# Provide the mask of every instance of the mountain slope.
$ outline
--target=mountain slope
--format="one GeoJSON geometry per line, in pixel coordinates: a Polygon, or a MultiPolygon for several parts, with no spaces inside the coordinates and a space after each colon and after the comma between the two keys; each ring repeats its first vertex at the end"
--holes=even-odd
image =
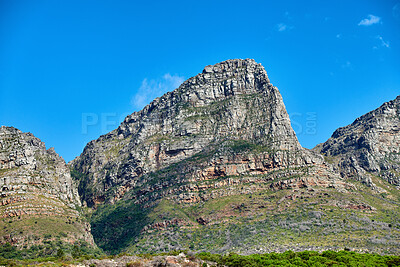
{"type": "Polygon", "coordinates": [[[186,249],[217,252],[235,251],[242,253],[311,249],[364,248],[374,251],[396,252],[399,242],[398,205],[365,194],[363,185],[355,185],[342,178],[318,153],[302,148],[297,140],[278,89],[271,84],[263,67],[251,59],[241,60],[237,59],[223,62],[205,68],[203,72],[185,81],[179,88],[155,100],[142,110],[127,117],[117,129],[89,143],[81,155],[70,164],[72,175],[79,180],[79,192],[83,202],[94,209],[91,221],[93,234],[97,244],[107,251],[116,252],[123,250],[138,252],[168,251],[174,249],[186,249]]]}
{"type": "Polygon", "coordinates": [[[333,134],[331,138],[324,143],[319,145],[314,149],[332,160],[343,177],[348,177],[359,180],[371,186],[376,187],[372,180],[377,176],[394,185],[400,186],[400,95],[395,99],[385,103],[380,107],[358,118],[350,125],[337,129],[333,134]]]}
{"type": "Polygon", "coordinates": [[[71,244],[77,242],[83,241],[95,246],[90,231],[90,226],[79,211],[81,204],[76,186],[72,180],[69,170],[63,159],[51,148],[47,150],[44,143],[30,133],[24,133],[15,128],[2,126],[0,130],[0,184],[1,188],[0,205],[0,244],[8,243],[21,247],[28,248],[33,245],[42,245],[51,241],[58,241],[71,244]]]}

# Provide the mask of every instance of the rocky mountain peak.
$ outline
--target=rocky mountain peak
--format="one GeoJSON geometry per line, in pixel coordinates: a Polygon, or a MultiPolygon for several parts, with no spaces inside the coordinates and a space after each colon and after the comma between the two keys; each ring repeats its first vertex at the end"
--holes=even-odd
{"type": "Polygon", "coordinates": [[[235,59],[205,67],[203,72],[185,81],[179,88],[156,99],[142,110],[127,117],[117,130],[118,135],[125,137],[129,135],[136,135],[138,139],[146,138],[154,134],[154,130],[164,135],[169,134],[189,135],[204,134],[207,129],[214,129],[212,133],[206,133],[217,138],[228,135],[238,135],[242,138],[255,140],[264,138],[271,129],[264,127],[268,124],[270,128],[280,126],[291,141],[291,146],[299,146],[297,139],[293,131],[280,94],[277,88],[270,83],[266,72],[262,65],[250,59],[243,60],[235,59]],[[222,123],[217,124],[218,128],[212,127],[200,127],[204,122],[203,118],[210,117],[214,120],[228,119],[222,123]],[[250,122],[249,117],[257,118],[262,129],[254,129],[247,127],[250,122]],[[156,129],[145,129],[147,119],[157,123],[156,129]],[[184,119],[180,125],[172,125],[172,119],[184,119]],[[261,97],[265,103],[249,103],[261,97]],[[192,121],[201,122],[193,125],[192,121]],[[173,133],[176,129],[180,133],[173,133]],[[139,127],[138,122],[143,123],[139,127]],[[265,116],[256,116],[261,114],[265,116]]]}
{"type": "Polygon", "coordinates": [[[211,84],[214,86],[206,86],[201,89],[206,90],[210,90],[209,94],[205,93],[205,95],[217,97],[226,97],[237,94],[249,94],[264,90],[272,85],[269,80],[266,72],[263,66],[252,59],[235,59],[233,60],[229,60],[213,65],[206,66],[202,73],[192,78],[187,81],[188,84],[211,84]],[[220,90],[223,90],[222,95],[220,90]]]}
{"type": "Polygon", "coordinates": [[[47,149],[44,143],[30,133],[25,133],[13,127],[2,126],[0,129],[0,169],[5,173],[13,174],[17,176],[23,175],[31,175],[34,177],[46,178],[47,182],[51,183],[53,187],[51,193],[59,196],[64,199],[76,204],[80,205],[79,197],[75,188],[72,184],[72,180],[64,160],[55,152],[54,148],[47,149]]]}
{"type": "Polygon", "coordinates": [[[197,91],[198,96],[203,96],[198,99],[194,97],[186,100],[193,102],[197,102],[198,105],[205,104],[204,102],[216,100],[234,95],[243,94],[250,94],[258,92],[272,86],[269,80],[266,72],[263,66],[252,59],[234,59],[211,65],[206,66],[201,73],[185,81],[176,91],[182,93],[197,91]]]}
{"type": "Polygon", "coordinates": [[[351,177],[362,181],[371,186],[375,186],[372,181],[373,175],[379,176],[390,183],[400,185],[400,95],[396,99],[386,102],[378,108],[358,118],[350,125],[337,129],[326,142],[317,146],[315,150],[319,151],[326,156],[332,158],[343,177],[351,177]]]}
{"type": "Polygon", "coordinates": [[[77,241],[81,239],[93,244],[90,228],[88,224],[77,210],[81,205],[75,182],[71,178],[70,171],[63,159],[55,152],[54,148],[47,149],[44,143],[30,133],[25,133],[13,127],[1,126],[0,131],[0,186],[1,190],[0,201],[0,218],[7,219],[8,223],[1,227],[0,234],[0,245],[8,242],[20,246],[29,246],[35,244],[41,244],[45,236],[54,233],[55,223],[60,231],[71,231],[63,236],[63,241],[69,243],[77,241]],[[71,229],[70,224],[75,224],[71,229]],[[37,239],[32,239],[33,234],[37,239]]]}
{"type": "MultiPolygon", "coordinates": [[[[271,84],[263,66],[250,59],[235,59],[208,66],[199,74],[185,81],[176,89],[156,99],[140,111],[127,116],[117,129],[89,143],[80,156],[70,163],[73,175],[79,182],[79,191],[82,201],[96,210],[93,219],[93,233],[100,247],[111,250],[126,246],[146,233],[155,233],[154,230],[179,225],[190,228],[229,220],[232,211],[223,211],[213,214],[174,212],[188,208],[193,210],[221,199],[233,198],[242,199],[254,194],[260,196],[264,191],[273,192],[280,190],[314,187],[328,188],[342,193],[352,187],[335,174],[324,161],[322,156],[301,147],[293,130],[279,90],[271,84]],[[103,214],[103,207],[114,207],[103,214]],[[118,224],[110,223],[113,219],[118,220],[118,224]]],[[[232,209],[244,209],[244,204],[236,203],[232,209]]]]}
{"type": "Polygon", "coordinates": [[[225,71],[231,71],[240,68],[248,67],[253,68],[257,66],[263,69],[262,65],[258,63],[256,63],[254,59],[232,59],[217,63],[214,65],[209,65],[204,68],[202,73],[221,73],[225,71]]]}
{"type": "Polygon", "coordinates": [[[271,84],[264,68],[252,59],[235,59],[204,67],[203,72],[189,79],[176,89],[156,99],[143,109],[128,116],[117,129],[89,143],[81,155],[69,165],[84,178],[80,188],[81,197],[90,206],[102,203],[107,199],[112,202],[119,199],[129,191],[136,188],[147,175],[202,154],[209,154],[199,166],[192,165],[191,170],[182,171],[186,176],[182,181],[189,181],[200,175],[225,176],[250,172],[259,173],[272,171],[273,169],[291,165],[301,166],[323,162],[322,157],[301,147],[293,130],[281,96],[278,89],[271,84]],[[251,170],[247,162],[260,161],[260,170],[251,170]],[[207,165],[214,166],[207,172],[202,171],[207,165]],[[233,165],[238,164],[234,170],[229,170],[228,164],[233,165]],[[247,154],[259,151],[259,155],[247,154]]]}

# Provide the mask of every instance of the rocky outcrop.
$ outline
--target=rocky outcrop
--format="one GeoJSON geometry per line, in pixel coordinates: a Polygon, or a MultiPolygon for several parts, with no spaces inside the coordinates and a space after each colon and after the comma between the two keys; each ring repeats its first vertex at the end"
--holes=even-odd
{"type": "Polygon", "coordinates": [[[348,177],[359,180],[373,187],[376,187],[372,181],[372,176],[378,176],[394,185],[400,186],[400,95],[395,99],[385,103],[380,107],[358,118],[350,125],[337,129],[325,143],[319,145],[314,149],[324,155],[330,161],[334,164],[335,168],[344,177],[348,177]]]}
{"type": "Polygon", "coordinates": [[[51,217],[54,223],[61,221],[65,226],[66,231],[71,231],[70,235],[63,236],[66,242],[73,242],[81,239],[93,244],[89,225],[78,211],[81,205],[75,182],[71,178],[69,169],[63,159],[52,148],[46,149],[45,144],[30,133],[24,133],[15,128],[2,126],[0,130],[0,186],[1,190],[0,201],[0,219],[6,219],[10,222],[0,230],[0,243],[9,242],[18,245],[30,245],[34,243],[40,243],[41,238],[47,234],[54,235],[54,229],[57,228],[62,231],[63,225],[51,226],[43,231],[35,228],[43,228],[44,220],[48,222],[51,217]],[[37,236],[37,242],[29,243],[28,238],[31,234],[37,236]],[[68,230],[71,223],[74,230],[68,230]],[[28,229],[25,227],[32,222],[28,229]]]}
{"type": "Polygon", "coordinates": [[[13,191],[24,190],[28,191],[32,190],[52,198],[58,198],[63,201],[68,205],[72,207],[81,205],[77,190],[71,178],[69,170],[64,161],[52,148],[46,150],[45,144],[35,137],[30,133],[23,133],[15,128],[2,126],[0,129],[0,164],[1,176],[0,185],[2,188],[2,198],[12,194],[13,191]]]}
{"type": "MultiPolygon", "coordinates": [[[[159,232],[179,236],[178,229],[188,229],[188,235],[193,235],[203,227],[208,231],[220,223],[235,224],[239,221],[235,210],[228,210],[222,205],[210,208],[213,212],[201,211],[203,207],[219,201],[242,207],[236,200],[241,200],[253,195],[275,194],[284,199],[290,190],[313,190],[317,188],[342,194],[355,190],[354,186],[344,181],[319,154],[301,147],[293,130],[279,91],[270,81],[264,68],[252,59],[241,60],[235,59],[205,67],[203,72],[185,81],[179,88],[156,99],[142,110],[129,115],[117,129],[89,143],[81,155],[70,163],[72,174],[79,182],[79,191],[82,202],[95,209],[92,217],[93,235],[103,249],[114,252],[131,246],[132,250],[144,251],[154,249],[151,240],[159,240],[159,232]]],[[[253,220],[262,207],[268,206],[269,212],[284,212],[291,204],[267,204],[263,199],[254,207],[254,214],[247,214],[243,219],[253,220]]],[[[197,246],[186,243],[185,238],[181,235],[178,242],[173,238],[160,246],[171,248],[197,246]]],[[[154,251],[161,251],[159,246],[154,251]]]]}
{"type": "Polygon", "coordinates": [[[100,267],[116,267],[135,266],[152,267],[157,266],[174,267],[189,266],[193,267],[208,266],[212,266],[216,264],[204,261],[194,256],[193,253],[188,253],[188,256],[183,253],[181,253],[175,256],[170,255],[156,256],[150,256],[146,255],[146,257],[132,256],[128,256],[116,257],[112,259],[93,259],[84,261],[85,266],[90,266],[92,265],[100,267]]]}
{"type": "Polygon", "coordinates": [[[323,158],[315,153],[306,150],[301,147],[291,126],[290,121],[278,89],[271,84],[266,72],[262,66],[251,59],[241,60],[229,60],[206,68],[201,73],[185,81],[179,88],[156,99],[142,110],[129,115],[117,129],[89,143],[81,155],[72,162],[71,167],[81,176],[80,191],[83,201],[92,206],[107,200],[113,203],[122,197],[128,191],[150,180],[146,175],[202,154],[204,160],[198,165],[185,169],[185,181],[193,179],[214,179],[221,176],[250,175],[262,174],[288,167],[323,164],[323,158]],[[207,149],[209,156],[203,154],[207,149]],[[244,153],[250,149],[252,153],[244,153]]]}

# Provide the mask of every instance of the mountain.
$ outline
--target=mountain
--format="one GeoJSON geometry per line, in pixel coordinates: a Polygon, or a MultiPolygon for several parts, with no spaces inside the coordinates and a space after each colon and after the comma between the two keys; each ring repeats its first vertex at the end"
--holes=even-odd
{"type": "Polygon", "coordinates": [[[322,154],[331,162],[335,165],[335,169],[343,176],[359,180],[372,187],[383,192],[385,191],[378,186],[380,182],[374,178],[378,177],[396,186],[400,187],[400,95],[395,99],[385,103],[378,108],[358,118],[350,125],[337,129],[333,134],[331,138],[324,143],[319,145],[314,149],[322,154]]]}
{"type": "Polygon", "coordinates": [[[47,245],[57,242],[68,244],[78,243],[94,246],[93,238],[90,232],[90,225],[80,212],[81,204],[75,184],[70,175],[70,171],[63,159],[51,148],[47,150],[44,143],[30,133],[24,133],[15,128],[2,126],[0,130],[0,185],[1,189],[0,204],[0,244],[10,243],[21,248],[29,248],[33,245],[44,246],[49,249],[55,249],[47,245]]]}
{"type": "Polygon", "coordinates": [[[301,147],[292,128],[280,92],[271,83],[264,68],[253,60],[235,59],[204,67],[203,72],[185,81],[179,88],[156,99],[142,110],[129,115],[117,129],[89,143],[81,155],[70,163],[71,173],[79,183],[78,189],[83,204],[94,209],[91,217],[92,233],[97,245],[114,254],[121,251],[138,252],[168,251],[174,249],[184,249],[222,253],[232,251],[245,254],[274,251],[316,249],[341,249],[345,248],[387,253],[398,253],[400,232],[398,194],[394,186],[381,180],[392,200],[384,198],[370,187],[337,171],[337,165],[333,164],[331,158],[301,147]]]}
{"type": "MultiPolygon", "coordinates": [[[[105,202],[113,203],[123,197],[125,193],[147,183],[141,177],[201,154],[205,165],[198,168],[191,167],[180,174],[191,176],[178,183],[187,183],[187,179],[198,180],[212,180],[216,177],[236,176],[249,173],[260,175],[280,168],[323,164],[323,157],[301,147],[291,126],[290,121],[278,89],[271,84],[263,67],[252,60],[230,60],[205,68],[202,73],[186,81],[177,89],[155,100],[141,111],[128,116],[117,129],[88,144],[81,155],[70,164],[73,168],[85,176],[80,185],[82,199],[89,207],[105,202]],[[242,150],[252,152],[249,156],[234,152],[242,150]]],[[[170,187],[163,180],[157,193],[164,187],[170,187]]],[[[140,196],[151,195],[152,189],[140,196]]],[[[185,187],[182,192],[191,191],[185,187]]],[[[190,201],[190,197],[184,201],[190,201]]]]}

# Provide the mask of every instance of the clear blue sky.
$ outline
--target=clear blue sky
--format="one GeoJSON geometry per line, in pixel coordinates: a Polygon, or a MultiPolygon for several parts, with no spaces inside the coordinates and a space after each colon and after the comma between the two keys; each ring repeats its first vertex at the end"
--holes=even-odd
{"type": "Polygon", "coordinates": [[[0,124],[31,132],[45,142],[47,147],[53,147],[67,162],[79,155],[87,142],[117,127],[124,116],[138,110],[153,98],[173,89],[182,81],[201,72],[204,66],[234,58],[253,58],[265,67],[273,84],[279,88],[301,144],[309,149],[326,140],[336,128],[347,125],[359,116],[396,97],[400,92],[400,0],[354,1],[157,1],[118,1],[0,0],[0,124]]]}

